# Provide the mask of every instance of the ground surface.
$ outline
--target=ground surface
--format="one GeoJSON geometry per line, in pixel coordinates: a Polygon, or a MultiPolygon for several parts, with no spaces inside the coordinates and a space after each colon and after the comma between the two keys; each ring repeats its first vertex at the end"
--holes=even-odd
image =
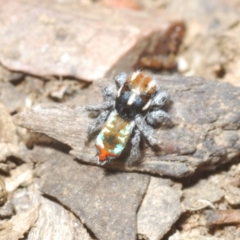
{"type": "Polygon", "coordinates": [[[240,14],[240,4],[236,1],[213,0],[209,1],[187,0],[147,0],[117,1],[111,0],[93,1],[89,0],[41,1],[24,0],[7,2],[0,0],[0,150],[0,240],[11,239],[89,239],[110,240],[124,239],[175,240],[196,239],[205,240],[240,239],[239,225],[240,221],[240,166],[239,162],[240,150],[240,52],[239,48],[240,14]],[[157,155],[145,142],[141,148],[141,158],[132,166],[127,165],[127,153],[118,160],[102,167],[98,167],[95,155],[94,138],[87,142],[86,128],[93,119],[83,110],[83,105],[102,102],[101,89],[103,85],[113,84],[112,76],[120,71],[130,72],[137,68],[143,68],[144,57],[150,57],[152,62],[157,59],[158,69],[145,69],[170,96],[170,100],[164,109],[171,115],[172,123],[157,128],[155,132],[161,150],[157,155]],[[181,33],[175,32],[176,26],[181,26],[181,33]]]}

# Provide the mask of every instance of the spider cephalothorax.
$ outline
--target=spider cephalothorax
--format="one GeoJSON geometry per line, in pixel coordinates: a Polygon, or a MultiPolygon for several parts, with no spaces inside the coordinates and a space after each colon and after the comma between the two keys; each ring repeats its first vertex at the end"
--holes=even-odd
{"type": "Polygon", "coordinates": [[[112,159],[119,157],[128,143],[129,141],[131,144],[130,159],[132,161],[136,159],[138,155],[138,150],[141,134],[146,138],[150,146],[154,146],[157,145],[157,141],[153,136],[153,131],[152,126],[162,123],[164,121],[169,119],[169,115],[161,109],[163,106],[167,98],[167,93],[159,91],[156,82],[150,77],[139,71],[138,71],[128,75],[125,73],[121,73],[115,77],[118,90],[116,95],[111,87],[104,88],[103,92],[105,100],[102,104],[85,106],[85,109],[89,111],[99,111],[101,112],[97,118],[90,125],[88,129],[88,134],[91,134],[96,128],[100,124],[106,121],[96,139],[96,147],[98,151],[99,162],[102,164],[112,159]]]}
{"type": "Polygon", "coordinates": [[[127,78],[124,84],[119,88],[117,96],[115,105],[116,109],[120,116],[130,121],[134,119],[137,114],[141,114],[144,115],[150,106],[153,97],[156,92],[156,83],[149,76],[145,76],[142,72],[135,72],[127,78]]]}

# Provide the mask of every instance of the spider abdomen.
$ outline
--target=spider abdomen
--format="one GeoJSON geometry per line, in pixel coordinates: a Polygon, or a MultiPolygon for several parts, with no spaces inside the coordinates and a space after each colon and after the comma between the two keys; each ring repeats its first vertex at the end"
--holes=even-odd
{"type": "Polygon", "coordinates": [[[122,152],[124,149],[132,133],[133,129],[135,126],[135,122],[133,121],[128,121],[119,116],[117,112],[113,111],[109,116],[107,120],[102,129],[98,135],[96,139],[96,147],[98,151],[99,160],[102,164],[109,160],[119,157],[122,152]]]}

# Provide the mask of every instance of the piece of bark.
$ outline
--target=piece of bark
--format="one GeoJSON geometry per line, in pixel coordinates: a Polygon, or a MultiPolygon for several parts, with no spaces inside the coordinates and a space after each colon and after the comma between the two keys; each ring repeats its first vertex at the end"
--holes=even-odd
{"type": "MultiPolygon", "coordinates": [[[[73,148],[71,154],[80,159],[89,163],[97,164],[96,150],[93,141],[86,143],[87,139],[86,130],[91,120],[86,112],[81,107],[73,108],[69,106],[61,104],[43,104],[33,107],[31,111],[26,113],[22,113],[14,117],[15,123],[19,125],[35,131],[45,133],[45,134],[67,144],[73,148]]],[[[149,161],[145,161],[136,166],[128,166],[124,163],[126,159],[122,158],[117,161],[113,161],[109,164],[105,166],[108,168],[119,170],[147,172],[178,177],[182,177],[192,173],[195,169],[197,160],[189,156],[166,156],[158,157],[150,150],[145,155],[149,161]]]]}
{"type": "MultiPolygon", "coordinates": [[[[229,184],[226,186],[224,186],[225,192],[225,196],[224,196],[226,200],[229,204],[234,206],[234,205],[238,206],[240,203],[240,188],[235,186],[233,186],[229,184]]],[[[239,176],[238,177],[239,179],[239,176]]]]}
{"type": "Polygon", "coordinates": [[[54,240],[79,239],[84,240],[90,240],[92,239],[87,232],[83,225],[77,217],[72,213],[59,204],[44,197],[40,196],[40,191],[35,192],[35,197],[40,205],[38,218],[34,225],[34,229],[32,227],[28,234],[28,240],[44,239],[45,240],[49,239],[54,240]]]}
{"type": "MultiPolygon", "coordinates": [[[[141,171],[150,173],[175,177],[183,177],[193,173],[198,166],[202,168],[213,168],[230,160],[234,157],[240,155],[240,111],[238,106],[240,105],[240,89],[225,83],[220,83],[207,81],[198,77],[193,77],[187,78],[178,76],[166,78],[159,76],[154,76],[162,91],[166,91],[170,95],[171,103],[167,106],[166,110],[171,117],[174,126],[156,129],[155,135],[158,139],[158,143],[161,149],[159,153],[155,154],[151,148],[145,148],[142,152],[142,160],[134,166],[127,166],[123,157],[103,166],[108,168],[129,171],[141,171]],[[227,134],[231,131],[231,135],[227,134]]],[[[24,112],[14,116],[14,120],[17,125],[45,134],[67,144],[73,149],[71,153],[75,156],[83,161],[90,163],[97,163],[96,150],[95,151],[94,141],[87,142],[87,137],[86,130],[92,120],[83,109],[83,106],[69,106],[65,104],[41,104],[34,107],[28,112],[24,112]]],[[[99,95],[93,98],[91,94],[87,97],[93,100],[102,97],[99,95]]],[[[92,90],[95,91],[93,86],[92,90]]]]}
{"type": "Polygon", "coordinates": [[[8,174],[11,168],[6,161],[8,157],[12,156],[19,157],[20,157],[19,147],[17,134],[16,133],[16,127],[13,123],[12,118],[6,108],[1,102],[0,105],[0,170],[8,174]]]}
{"type": "MultiPolygon", "coordinates": [[[[15,212],[13,202],[9,200],[10,201],[8,201],[2,206],[0,206],[0,219],[10,218],[10,217],[14,215],[15,212]]],[[[0,224],[1,226],[1,221],[0,224]]],[[[0,231],[1,233],[1,228],[0,231]]]]}
{"type": "Polygon", "coordinates": [[[12,82],[17,81],[23,78],[24,76],[24,74],[19,72],[10,71],[6,68],[1,65],[0,66],[0,81],[3,82],[12,82]]]}
{"type": "Polygon", "coordinates": [[[39,206],[33,206],[32,208],[24,212],[22,212],[14,216],[8,221],[4,220],[5,221],[0,221],[0,240],[7,240],[5,239],[17,240],[23,238],[25,233],[33,226],[37,219],[39,206]]]}
{"type": "Polygon", "coordinates": [[[208,207],[212,208],[215,208],[213,204],[220,201],[224,196],[224,191],[216,184],[214,184],[214,180],[208,179],[205,179],[201,180],[195,184],[183,190],[183,196],[184,198],[182,203],[183,205],[184,210],[193,211],[197,211],[208,207]]]}
{"type": "Polygon", "coordinates": [[[16,127],[13,123],[12,118],[4,105],[0,103],[0,143],[10,143],[15,144],[19,141],[18,140],[16,133],[16,127]]]}
{"type": "Polygon", "coordinates": [[[4,143],[0,143],[0,170],[4,172],[9,174],[11,169],[16,167],[15,163],[11,162],[12,161],[7,161],[9,157],[14,157],[23,161],[28,162],[29,160],[27,156],[27,150],[25,146],[22,145],[24,144],[16,144],[6,143],[2,142],[4,143]]]}
{"type": "Polygon", "coordinates": [[[0,0],[0,42],[1,46],[0,59],[1,63],[6,67],[13,70],[25,72],[44,77],[51,75],[60,76],[71,76],[90,81],[98,79],[110,74],[118,69],[123,70],[131,69],[133,65],[137,62],[139,56],[151,41],[162,36],[167,29],[170,23],[157,15],[134,11],[101,7],[99,6],[88,6],[72,2],[65,4],[59,2],[45,1],[22,0],[18,1],[8,1],[0,0]]]}
{"type": "Polygon", "coordinates": [[[209,211],[207,214],[207,225],[210,226],[216,225],[231,224],[239,224],[240,222],[240,210],[236,210],[238,209],[234,210],[223,210],[209,211]]]}
{"type": "Polygon", "coordinates": [[[32,167],[28,164],[22,164],[22,165],[17,167],[17,168],[10,171],[10,176],[5,178],[6,189],[8,192],[12,192],[18,188],[20,186],[24,186],[29,185],[32,183],[33,179],[33,172],[32,167]]]}
{"type": "Polygon", "coordinates": [[[108,171],[98,167],[93,166],[83,165],[73,161],[73,157],[49,148],[35,147],[32,154],[32,159],[36,162],[42,162],[38,166],[36,174],[40,176],[41,185],[40,189],[46,195],[50,196],[58,201],[69,209],[93,232],[97,239],[102,240],[122,239],[135,240],[137,231],[136,220],[136,213],[149,183],[149,176],[143,174],[114,172],[108,171]]]}
{"type": "Polygon", "coordinates": [[[7,193],[4,180],[0,177],[0,206],[4,204],[6,202],[7,198],[7,193]]]}
{"type": "Polygon", "coordinates": [[[174,184],[172,181],[155,177],[151,177],[147,192],[143,200],[138,212],[138,233],[147,237],[147,239],[154,240],[158,240],[162,238],[169,230],[176,221],[177,221],[181,214],[182,210],[180,201],[181,195],[181,190],[174,188],[174,184]]]}
{"type": "Polygon", "coordinates": [[[5,162],[8,157],[13,156],[20,156],[19,151],[19,147],[17,145],[9,143],[5,143],[4,142],[0,143],[0,162],[5,162]]]}

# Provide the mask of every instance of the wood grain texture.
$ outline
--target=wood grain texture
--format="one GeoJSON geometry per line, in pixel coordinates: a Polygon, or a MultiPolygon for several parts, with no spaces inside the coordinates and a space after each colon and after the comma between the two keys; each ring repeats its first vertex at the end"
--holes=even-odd
{"type": "MultiPolygon", "coordinates": [[[[240,140],[240,111],[239,109],[240,101],[239,97],[240,93],[240,89],[225,83],[212,82],[196,77],[187,78],[183,77],[177,77],[163,78],[159,76],[154,76],[162,90],[168,92],[171,100],[165,110],[170,114],[173,124],[171,127],[166,126],[156,129],[155,135],[161,149],[157,154],[145,144],[145,148],[142,151],[140,161],[134,166],[130,167],[125,164],[127,157],[123,157],[117,161],[113,161],[104,167],[118,170],[146,172],[161,175],[165,175],[175,177],[183,177],[193,173],[197,167],[206,168],[212,168],[229,161],[239,155],[240,149],[239,138],[240,140]]],[[[71,154],[82,161],[93,164],[97,163],[96,151],[94,144],[94,135],[92,141],[87,141],[86,131],[89,124],[92,120],[83,109],[83,106],[72,106],[65,104],[39,104],[31,109],[30,111],[21,113],[14,116],[14,120],[17,125],[30,129],[34,131],[44,133],[68,145],[72,148],[71,154]]],[[[102,97],[99,96],[91,97],[91,94],[88,98],[97,99],[102,97]]],[[[94,93],[94,84],[92,87],[94,93]]]]}

